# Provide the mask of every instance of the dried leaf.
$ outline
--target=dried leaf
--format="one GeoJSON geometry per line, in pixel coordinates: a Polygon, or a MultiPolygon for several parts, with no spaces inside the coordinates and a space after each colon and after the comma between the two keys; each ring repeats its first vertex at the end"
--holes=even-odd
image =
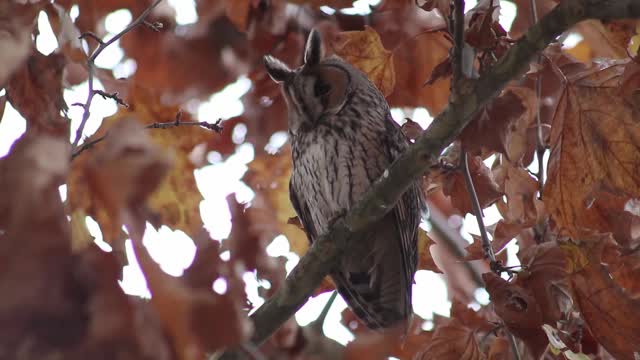
{"type": "Polygon", "coordinates": [[[507,155],[509,136],[516,128],[516,123],[526,129],[532,118],[526,118],[520,121],[523,116],[530,116],[533,114],[526,111],[522,98],[513,91],[509,90],[497,98],[482,110],[478,114],[462,132],[460,139],[466,151],[476,154],[482,149],[491,152],[496,151],[507,155]]]}
{"type": "Polygon", "coordinates": [[[640,313],[640,300],[630,298],[614,280],[606,269],[600,262],[600,258],[605,238],[599,237],[579,246],[569,245],[563,247],[570,258],[570,282],[573,293],[573,298],[590,331],[599,343],[611,354],[617,359],[630,360],[634,359],[634,353],[640,349],[640,321],[638,317],[640,313]]]}
{"type": "Polygon", "coordinates": [[[432,271],[438,273],[443,273],[436,264],[432,256],[430,249],[432,245],[435,245],[435,242],[428,235],[424,230],[418,228],[418,253],[419,258],[418,265],[417,269],[422,270],[427,270],[432,271]]]}
{"type": "Polygon", "coordinates": [[[426,360],[475,360],[486,359],[486,357],[480,349],[478,343],[475,332],[461,324],[458,320],[452,319],[448,324],[439,326],[436,330],[427,346],[420,352],[416,355],[415,359],[426,360]]]}
{"type": "Polygon", "coordinates": [[[46,56],[34,50],[22,67],[14,72],[7,85],[8,98],[13,107],[26,119],[30,130],[51,134],[67,139],[69,135],[69,121],[61,116],[61,111],[66,113],[67,107],[63,97],[62,76],[66,61],[63,55],[54,53],[46,56]]]}
{"type": "Polygon", "coordinates": [[[548,180],[544,187],[545,205],[559,229],[574,237],[585,231],[580,228],[598,229],[602,221],[597,214],[589,209],[592,201],[588,196],[600,189],[608,189],[635,197],[640,196],[640,174],[636,171],[640,164],[640,159],[637,155],[640,144],[640,128],[632,107],[620,96],[618,87],[625,62],[601,63],[589,69],[566,75],[569,81],[559,104],[551,135],[551,153],[548,169],[548,180]]]}
{"type": "Polygon", "coordinates": [[[353,31],[343,32],[337,35],[332,45],[335,53],[365,73],[374,84],[382,93],[385,97],[389,95],[393,92],[396,82],[393,59],[393,53],[385,49],[379,35],[373,28],[366,26],[364,31],[353,31]]]}
{"type": "Polygon", "coordinates": [[[0,48],[4,50],[0,53],[0,63],[4,65],[0,69],[0,84],[4,84],[26,59],[30,55],[32,41],[31,40],[32,26],[42,4],[31,4],[21,5],[14,1],[4,1],[0,6],[0,29],[4,29],[0,35],[0,48]]]}
{"type": "Polygon", "coordinates": [[[539,358],[546,347],[547,343],[546,334],[542,331],[543,319],[543,314],[531,292],[511,282],[506,281],[493,273],[484,273],[483,277],[496,313],[500,317],[511,332],[516,336],[525,342],[535,358],[539,358]]]}
{"type": "MultiPolygon", "coordinates": [[[[491,205],[502,196],[502,194],[489,168],[485,165],[480,157],[471,157],[468,162],[470,175],[481,207],[485,208],[491,205]]],[[[457,169],[446,174],[443,186],[444,195],[451,196],[453,206],[460,211],[461,214],[472,213],[472,204],[470,195],[467,189],[463,174],[461,170],[457,169]]]]}

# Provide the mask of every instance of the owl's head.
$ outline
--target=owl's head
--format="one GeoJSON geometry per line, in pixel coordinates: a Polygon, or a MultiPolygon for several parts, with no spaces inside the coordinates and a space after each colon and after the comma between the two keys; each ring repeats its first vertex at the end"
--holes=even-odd
{"type": "Polygon", "coordinates": [[[289,115],[289,129],[292,134],[296,134],[299,128],[305,126],[312,126],[337,114],[343,109],[354,89],[354,76],[350,65],[336,57],[324,58],[322,48],[322,44],[319,32],[315,29],[310,32],[307,40],[303,56],[304,62],[302,66],[296,69],[292,69],[274,57],[268,55],[263,58],[268,73],[273,80],[282,85],[282,91],[287,103],[289,115]]]}

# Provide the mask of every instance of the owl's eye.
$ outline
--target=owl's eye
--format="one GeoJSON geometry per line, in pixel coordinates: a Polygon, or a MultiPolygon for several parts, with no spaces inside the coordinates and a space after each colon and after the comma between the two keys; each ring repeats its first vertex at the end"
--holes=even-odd
{"type": "Polygon", "coordinates": [[[314,84],[314,93],[316,97],[318,97],[326,94],[330,91],[331,87],[329,84],[320,79],[317,79],[314,84]]]}

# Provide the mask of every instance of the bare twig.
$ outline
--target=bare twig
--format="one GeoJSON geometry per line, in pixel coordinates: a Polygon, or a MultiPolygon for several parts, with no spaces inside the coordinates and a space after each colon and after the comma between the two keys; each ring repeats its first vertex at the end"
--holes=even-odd
{"type": "Polygon", "coordinates": [[[220,133],[223,129],[223,126],[221,124],[222,119],[218,119],[215,123],[210,123],[205,121],[195,122],[186,122],[180,121],[177,117],[177,121],[157,123],[150,124],[145,127],[148,129],[166,129],[181,126],[197,126],[220,133]]]}
{"type": "MultiPolygon", "coordinates": [[[[539,75],[536,79],[535,89],[536,93],[536,98],[538,105],[536,109],[536,123],[537,127],[536,138],[536,155],[538,166],[538,171],[536,175],[538,182],[538,186],[539,198],[541,199],[545,180],[544,177],[544,168],[543,160],[546,148],[542,131],[541,114],[541,78],[539,75]]],[[[532,24],[536,24],[538,21],[538,17],[536,0],[530,0],[530,4],[532,17],[532,24]]],[[[540,65],[542,57],[538,54],[536,62],[540,65]]]]}
{"type": "Polygon", "coordinates": [[[484,224],[482,210],[471,176],[469,169],[467,152],[463,150],[461,160],[461,166],[463,173],[467,190],[471,199],[472,208],[477,221],[481,236],[482,246],[485,256],[489,261],[491,270],[499,274],[503,266],[496,261],[495,255],[484,224]]]}
{"type": "MultiPolygon", "coordinates": [[[[144,127],[147,129],[166,129],[181,126],[197,126],[219,133],[223,130],[223,126],[221,124],[222,119],[218,119],[215,123],[211,123],[204,121],[197,122],[193,121],[184,122],[180,120],[181,116],[180,112],[177,113],[175,121],[167,122],[155,122],[144,127]]],[[[105,134],[97,138],[85,142],[73,151],[71,157],[72,161],[74,159],[83,152],[91,148],[98,143],[104,140],[109,134],[107,131],[105,134]]]]}
{"type": "MultiPolygon", "coordinates": [[[[104,99],[111,99],[115,101],[118,104],[126,108],[130,107],[129,106],[129,105],[124,102],[124,100],[119,97],[117,92],[111,93],[106,92],[101,90],[94,90],[94,93],[101,96],[104,99]]],[[[81,105],[84,107],[84,104],[81,105]]]]}
{"type": "Polygon", "coordinates": [[[374,222],[385,216],[413,182],[420,178],[438,163],[439,156],[450,143],[455,140],[476,113],[502,90],[508,82],[523,73],[537,54],[558,36],[576,23],[591,18],[608,19],[640,17],[640,0],[564,0],[533,26],[527,32],[498,62],[463,89],[464,93],[439,114],[426,131],[392,164],[388,170],[350,210],[345,216],[337,220],[329,230],[319,236],[276,293],[251,315],[255,325],[255,331],[251,341],[259,345],[266,339],[302,306],[320,282],[338,263],[349,239],[363,232],[374,222]]]}
{"type": "Polygon", "coordinates": [[[146,9],[139,17],[130,23],[127,27],[107,41],[104,41],[91,32],[86,32],[80,35],[80,39],[89,38],[93,39],[99,43],[99,45],[87,59],[88,75],[88,85],[89,89],[87,98],[85,102],[82,106],[84,109],[83,116],[76,132],[72,147],[74,150],[77,148],[81,138],[86,124],[90,116],[90,109],[93,98],[97,93],[94,87],[95,59],[110,45],[121,38],[125,34],[144,22],[146,18],[150,13],[162,0],[156,0],[153,4],[146,9]]]}
{"type": "Polygon", "coordinates": [[[317,319],[313,322],[310,326],[314,327],[318,333],[324,333],[323,328],[323,326],[330,309],[332,306],[338,294],[336,290],[335,289],[326,303],[317,319]]]}

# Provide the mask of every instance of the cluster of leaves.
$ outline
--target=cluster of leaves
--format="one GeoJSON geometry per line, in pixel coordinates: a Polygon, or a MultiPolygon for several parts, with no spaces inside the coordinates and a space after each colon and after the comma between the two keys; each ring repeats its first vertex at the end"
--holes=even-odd
{"type": "MultiPolygon", "coordinates": [[[[268,257],[264,248],[277,234],[285,234],[294,252],[303,255],[309,245],[287,197],[291,163],[287,145],[274,155],[264,149],[273,133],[286,130],[286,107],[279,90],[262,69],[261,57],[268,52],[293,66],[300,65],[306,30],[316,26],[322,33],[327,52],[336,53],[365,72],[395,108],[426,108],[434,116],[448,104],[452,66],[451,1],[384,0],[367,15],[349,15],[338,10],[353,6],[349,0],[197,0],[197,23],[177,26],[173,9],[165,2],[109,0],[6,1],[0,5],[0,56],[1,116],[7,101],[27,120],[27,131],[0,162],[0,252],[4,270],[0,276],[1,357],[6,358],[42,358],[195,359],[238,344],[253,357],[372,359],[391,355],[404,359],[529,359],[552,358],[633,359],[640,348],[640,258],[637,250],[640,245],[640,120],[637,107],[640,67],[637,61],[636,21],[586,22],[571,30],[583,39],[572,49],[553,44],[521,79],[515,79],[490,105],[483,109],[442,157],[441,165],[424,178],[424,188],[433,212],[434,230],[449,226],[438,219],[472,213],[471,197],[460,166],[461,151],[469,154],[469,170],[482,208],[496,206],[501,219],[489,228],[494,252],[506,263],[506,245],[517,240],[519,269],[507,280],[489,271],[479,238],[463,251],[451,251],[465,242],[455,232],[439,231],[420,235],[420,269],[444,272],[454,301],[450,318],[435,317],[432,330],[423,330],[425,320],[416,317],[402,346],[392,337],[366,331],[347,309],[342,322],[358,336],[345,348],[324,336],[319,326],[300,327],[291,319],[259,348],[247,343],[252,331],[242,273],[253,270],[272,285],[261,292],[268,298],[284,279],[284,259],[268,257]],[[233,227],[228,240],[219,245],[204,232],[198,208],[201,198],[192,171],[206,164],[201,155],[213,150],[225,157],[234,152],[233,131],[240,123],[246,127],[245,141],[254,145],[256,156],[243,180],[257,193],[248,209],[229,196],[233,227]],[[103,120],[97,133],[70,146],[70,127],[63,89],[98,78],[106,90],[89,94],[107,96],[122,105],[116,114],[103,120]],[[181,278],[165,275],[141,243],[146,221],[184,231],[198,247],[194,262],[181,278]],[[153,10],[120,39],[125,58],[136,60],[136,73],[125,79],[116,79],[110,69],[96,68],[89,56],[105,46],[103,22],[107,14],[126,7],[135,18],[154,5],[153,10]],[[217,119],[198,119],[181,108],[221,90],[242,75],[248,75],[253,87],[242,98],[244,113],[216,125],[217,119]],[[119,287],[126,238],[130,238],[152,295],[150,302],[127,295],[119,287]],[[60,45],[54,53],[45,56],[35,49],[36,19],[44,11],[60,45]],[[85,216],[94,217],[114,251],[103,252],[93,242],[84,225],[85,216]],[[477,285],[480,278],[491,297],[491,303],[476,310],[468,308],[477,285]],[[214,279],[224,278],[228,288],[222,295],[211,290],[214,279]],[[548,165],[529,171],[537,156],[548,154],[548,165]],[[57,189],[67,183],[68,199],[63,204],[57,189]],[[68,14],[75,5],[80,15],[73,21],[68,14]],[[228,261],[219,258],[223,249],[231,252],[228,261]],[[337,11],[329,16],[325,6],[337,11]]],[[[465,15],[465,40],[474,77],[498,61],[535,18],[529,0],[516,0],[517,16],[508,32],[498,24],[499,1],[483,1],[465,15]]],[[[417,137],[423,130],[409,119],[402,127],[409,139],[417,137]]],[[[537,14],[542,17],[557,1],[537,0],[537,14]]],[[[334,289],[329,279],[315,293],[334,289]]],[[[88,117],[90,100],[82,104],[88,117]]]]}

